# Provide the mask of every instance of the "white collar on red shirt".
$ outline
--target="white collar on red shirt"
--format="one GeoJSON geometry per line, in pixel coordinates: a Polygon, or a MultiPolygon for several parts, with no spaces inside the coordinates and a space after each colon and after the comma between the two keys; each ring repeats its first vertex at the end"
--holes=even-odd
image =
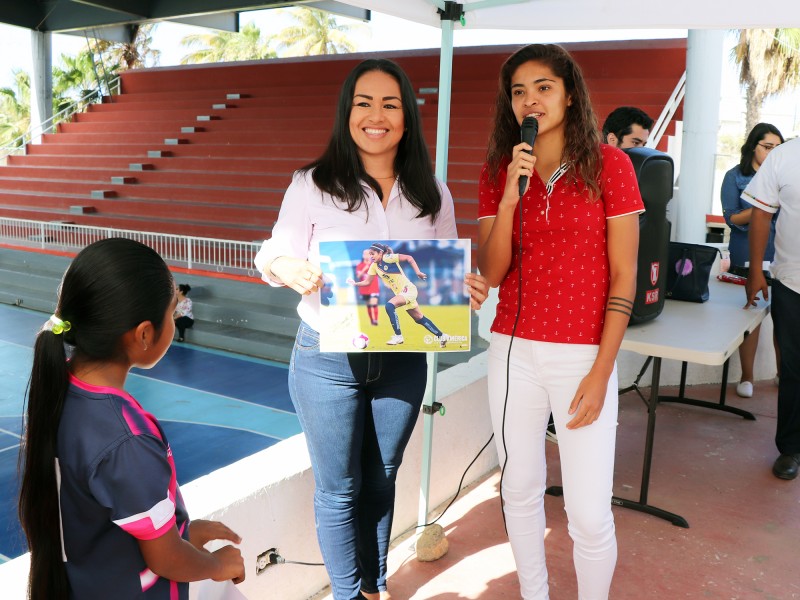
{"type": "Polygon", "coordinates": [[[549,211],[550,209],[549,198],[552,193],[556,182],[568,171],[571,165],[570,161],[561,164],[553,173],[546,183],[545,185],[546,189],[546,202],[545,219],[549,224],[549,211]]]}

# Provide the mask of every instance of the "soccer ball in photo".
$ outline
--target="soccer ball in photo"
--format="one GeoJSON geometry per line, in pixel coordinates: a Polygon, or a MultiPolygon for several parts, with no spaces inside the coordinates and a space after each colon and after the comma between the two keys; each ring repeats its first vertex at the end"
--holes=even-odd
{"type": "Polygon", "coordinates": [[[365,349],[368,345],[369,341],[369,337],[364,333],[360,333],[352,339],[352,343],[355,348],[360,349],[365,349]]]}

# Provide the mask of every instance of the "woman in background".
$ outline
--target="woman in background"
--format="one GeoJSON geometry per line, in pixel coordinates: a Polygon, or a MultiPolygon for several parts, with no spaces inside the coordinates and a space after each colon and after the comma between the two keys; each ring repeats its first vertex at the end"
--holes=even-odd
{"type": "MultiPolygon", "coordinates": [[[[742,193],[772,149],[784,142],[783,136],[775,126],[767,123],[758,123],[751,131],[741,149],[740,163],[725,174],[721,188],[721,200],[724,218],[730,229],[729,245],[731,273],[746,276],[749,259],[748,232],[753,206],[741,199],[742,193]]],[[[742,373],[736,392],[741,397],[752,397],[754,376],[753,371],[760,329],[760,325],[746,337],[738,350],[742,373]]],[[[763,259],[771,262],[774,257],[775,224],[778,217],[777,212],[772,219],[769,238],[763,259]]],[[[780,356],[775,343],[776,358],[780,356]]],[[[775,364],[780,364],[779,357],[775,364]]]]}
{"type": "Polygon", "coordinates": [[[184,342],[185,330],[193,327],[194,320],[193,315],[193,307],[192,300],[186,297],[192,288],[187,284],[180,284],[177,288],[177,292],[178,302],[173,317],[175,321],[175,325],[178,332],[177,342],[184,342]]]}

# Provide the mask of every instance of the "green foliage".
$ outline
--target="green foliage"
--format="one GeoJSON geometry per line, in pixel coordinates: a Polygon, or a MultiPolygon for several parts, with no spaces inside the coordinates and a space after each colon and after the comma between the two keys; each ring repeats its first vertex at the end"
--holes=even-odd
{"type": "Polygon", "coordinates": [[[738,41],[731,53],[732,58],[740,69],[740,80],[746,91],[746,134],[760,121],[760,109],[765,99],[776,94],[793,89],[800,83],[800,29],[786,29],[745,29],[737,31],[738,41]]]}
{"type": "Polygon", "coordinates": [[[150,23],[131,25],[132,41],[128,43],[113,42],[99,39],[92,40],[90,47],[91,51],[96,54],[98,59],[102,57],[104,64],[112,65],[111,69],[115,72],[151,66],[157,66],[160,58],[160,51],[152,47],[153,37],[157,24],[150,23]]]}
{"type": "MultiPolygon", "coordinates": [[[[13,87],[0,88],[0,147],[8,146],[13,141],[25,133],[30,128],[30,78],[27,72],[16,68],[13,72],[14,80],[13,87]]],[[[21,145],[18,141],[16,145],[21,145]]]]}
{"type": "Polygon", "coordinates": [[[248,23],[238,33],[226,32],[219,32],[212,34],[194,34],[186,36],[181,40],[181,45],[194,51],[181,58],[181,64],[208,63],[265,59],[275,57],[275,52],[270,49],[268,40],[263,37],[259,28],[252,23],[248,23]]]}
{"type": "Polygon", "coordinates": [[[287,16],[292,24],[273,36],[265,36],[258,27],[252,23],[248,23],[238,33],[224,32],[188,35],[181,40],[181,45],[193,51],[181,58],[181,64],[226,62],[230,61],[261,60],[269,58],[282,57],[350,53],[356,51],[356,44],[348,38],[348,34],[360,31],[363,25],[341,25],[334,16],[321,10],[302,8],[284,10],[276,10],[275,14],[287,16]]]}
{"type": "MultiPolygon", "coordinates": [[[[78,109],[82,110],[85,105],[102,100],[103,93],[111,87],[121,71],[157,64],[160,52],[152,48],[152,34],[155,24],[132,25],[132,43],[122,43],[93,39],[89,40],[87,48],[74,56],[62,54],[59,62],[52,70],[53,102],[53,114],[57,115],[74,104],[80,103],[78,109]]],[[[6,146],[30,130],[30,75],[22,70],[14,70],[15,83],[13,87],[0,89],[0,147],[6,146]]],[[[63,120],[57,117],[55,123],[63,120]]]]}
{"type": "Polygon", "coordinates": [[[321,10],[305,8],[280,11],[291,16],[294,24],[284,29],[275,36],[278,51],[281,56],[298,56],[321,55],[351,53],[357,49],[355,44],[348,38],[348,34],[360,31],[363,26],[359,25],[343,25],[338,23],[335,16],[321,10]]]}

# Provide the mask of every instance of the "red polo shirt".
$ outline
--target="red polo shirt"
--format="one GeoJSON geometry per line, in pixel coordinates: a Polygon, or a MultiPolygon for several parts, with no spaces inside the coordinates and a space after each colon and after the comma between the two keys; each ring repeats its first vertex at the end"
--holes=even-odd
{"type": "MultiPolygon", "coordinates": [[[[570,182],[563,165],[547,183],[534,172],[529,189],[520,202],[514,216],[511,265],[500,287],[496,316],[491,330],[511,336],[517,311],[520,257],[519,209],[523,210],[522,265],[522,310],[514,335],[525,339],[559,343],[600,344],[609,286],[609,271],[606,230],[606,219],[645,211],[630,158],[618,148],[602,144],[601,198],[593,202],[581,186],[570,182]]],[[[479,219],[495,216],[506,182],[506,165],[501,166],[496,185],[489,180],[488,167],[484,164],[479,185],[479,219]]]]}

